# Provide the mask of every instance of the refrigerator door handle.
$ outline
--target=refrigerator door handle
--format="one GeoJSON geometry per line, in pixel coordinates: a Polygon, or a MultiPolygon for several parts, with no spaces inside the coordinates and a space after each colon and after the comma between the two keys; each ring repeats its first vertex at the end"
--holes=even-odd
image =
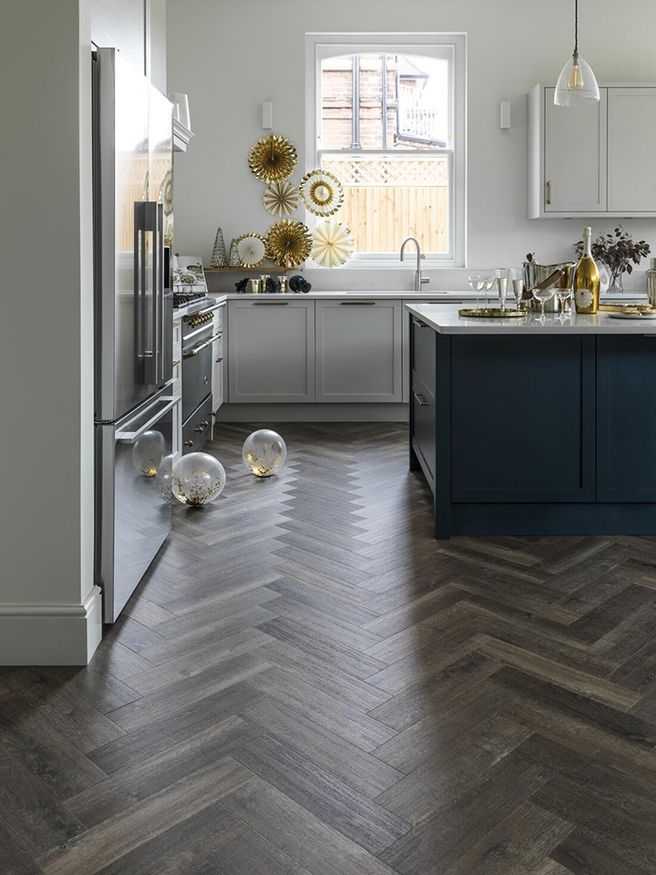
{"type": "Polygon", "coordinates": [[[127,431],[123,429],[117,430],[116,435],[116,440],[122,442],[132,443],[144,433],[150,429],[161,417],[180,403],[181,396],[177,395],[175,396],[159,396],[158,401],[168,402],[162,407],[158,407],[157,412],[138,428],[134,431],[127,431]]]}
{"type": "Polygon", "coordinates": [[[164,344],[165,322],[166,315],[164,297],[165,292],[164,261],[164,225],[163,204],[157,202],[156,213],[155,251],[154,256],[156,260],[156,279],[157,289],[156,293],[158,314],[157,323],[158,327],[156,353],[157,383],[161,383],[165,379],[164,366],[164,344]]]}
{"type": "Polygon", "coordinates": [[[134,202],[134,244],[133,248],[134,258],[134,333],[135,341],[134,345],[137,362],[136,374],[142,374],[142,364],[146,358],[145,292],[146,271],[145,260],[145,202],[134,202]]]}

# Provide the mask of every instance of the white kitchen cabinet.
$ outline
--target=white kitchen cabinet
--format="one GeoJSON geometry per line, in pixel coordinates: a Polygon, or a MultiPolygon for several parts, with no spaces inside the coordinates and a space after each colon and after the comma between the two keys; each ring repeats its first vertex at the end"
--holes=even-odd
{"type": "Polygon", "coordinates": [[[656,88],[638,87],[617,87],[609,89],[608,108],[608,210],[629,214],[653,213],[656,209],[656,163],[654,159],[656,139],[656,88]]]}
{"type": "Polygon", "coordinates": [[[225,326],[226,322],[225,315],[226,306],[224,302],[214,311],[213,334],[215,338],[212,348],[212,415],[216,416],[224,400],[225,351],[225,326]]]}
{"type": "Polygon", "coordinates": [[[314,301],[293,299],[286,301],[277,300],[260,300],[230,301],[228,325],[229,403],[280,403],[311,402],[315,400],[315,358],[314,301]]]}
{"type": "Polygon", "coordinates": [[[635,216],[656,215],[656,173],[653,160],[653,144],[656,133],[656,86],[624,86],[620,84],[600,87],[600,102],[576,107],[556,107],[553,102],[554,88],[536,85],[528,96],[528,218],[617,218],[635,216]]]}
{"type": "Polygon", "coordinates": [[[545,174],[545,211],[552,213],[598,212],[606,210],[606,160],[607,89],[600,88],[600,101],[574,108],[554,106],[554,88],[545,88],[545,144],[544,148],[545,174]]]}
{"type": "Polygon", "coordinates": [[[316,302],[316,402],[401,402],[403,397],[402,306],[400,301],[375,300],[347,301],[316,302]]]}

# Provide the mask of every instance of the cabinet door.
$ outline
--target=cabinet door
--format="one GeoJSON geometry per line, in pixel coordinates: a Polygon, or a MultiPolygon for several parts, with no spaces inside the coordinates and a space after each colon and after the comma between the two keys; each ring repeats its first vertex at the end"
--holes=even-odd
{"type": "Polygon", "coordinates": [[[228,327],[229,403],[286,403],[315,401],[314,301],[285,300],[230,301],[228,327]]]}
{"type": "Polygon", "coordinates": [[[606,130],[607,108],[607,88],[600,89],[600,102],[571,108],[554,106],[554,88],[546,88],[544,98],[545,125],[544,210],[548,213],[587,213],[602,212],[607,209],[607,147],[606,130]]]}
{"type": "Polygon", "coordinates": [[[608,88],[608,210],[634,214],[642,212],[656,213],[656,163],[654,158],[656,138],[656,88],[619,88],[608,88]]]}
{"type": "Polygon", "coordinates": [[[484,335],[456,336],[451,339],[451,423],[452,501],[457,502],[558,502],[595,501],[595,428],[595,337],[556,335],[484,335]]]}
{"type": "Polygon", "coordinates": [[[597,500],[603,502],[656,502],[656,404],[654,400],[654,387],[656,383],[656,337],[636,335],[627,336],[601,335],[597,341],[597,500]]]}
{"type": "Polygon", "coordinates": [[[316,302],[317,402],[402,402],[402,305],[399,301],[344,301],[316,302]]]}
{"type": "Polygon", "coordinates": [[[225,303],[215,311],[213,325],[213,334],[217,339],[214,341],[212,349],[212,413],[215,414],[223,403],[224,367],[225,348],[224,325],[225,303]]]}

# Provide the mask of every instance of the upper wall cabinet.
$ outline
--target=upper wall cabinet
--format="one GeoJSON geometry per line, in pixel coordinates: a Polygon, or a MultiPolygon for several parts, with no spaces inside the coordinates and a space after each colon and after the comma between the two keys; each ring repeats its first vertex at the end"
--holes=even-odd
{"type": "Polygon", "coordinates": [[[656,140],[656,87],[605,86],[600,88],[600,101],[587,106],[568,108],[554,106],[554,88],[536,85],[529,94],[528,167],[528,218],[551,218],[656,216],[656,164],[653,158],[653,144],[656,140]]]}

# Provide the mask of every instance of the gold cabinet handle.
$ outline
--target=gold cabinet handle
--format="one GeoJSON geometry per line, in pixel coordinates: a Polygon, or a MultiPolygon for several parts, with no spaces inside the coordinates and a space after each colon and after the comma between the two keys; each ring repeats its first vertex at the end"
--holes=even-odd
{"type": "Polygon", "coordinates": [[[552,181],[547,179],[546,186],[546,204],[551,206],[552,202],[552,181]]]}

